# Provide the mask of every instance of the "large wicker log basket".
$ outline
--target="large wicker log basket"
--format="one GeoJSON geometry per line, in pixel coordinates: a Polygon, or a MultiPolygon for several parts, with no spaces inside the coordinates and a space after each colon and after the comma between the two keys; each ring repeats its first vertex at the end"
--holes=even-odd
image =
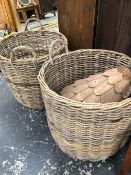
{"type": "MultiPolygon", "coordinates": [[[[1,69],[6,78],[7,81],[13,93],[17,100],[18,101],[24,105],[33,109],[42,109],[44,106],[41,94],[39,83],[37,77],[38,74],[41,67],[45,60],[47,60],[49,56],[49,50],[52,42],[59,39],[61,41],[59,42],[55,42],[54,47],[50,49],[52,49],[52,56],[59,54],[63,51],[64,45],[67,45],[67,40],[63,34],[59,33],[48,31],[42,29],[38,31],[27,31],[16,33],[3,40],[0,44],[0,61],[1,69]]],[[[26,27],[26,31],[27,29],[28,23],[33,20],[32,19],[27,21],[26,27]]],[[[39,21],[40,20],[34,19],[35,20],[39,21]]]]}
{"type": "Polygon", "coordinates": [[[103,104],[99,103],[90,103],[74,101],[67,98],[59,95],[62,89],[76,80],[85,78],[96,73],[102,72],[110,68],[113,68],[122,65],[129,67],[131,66],[131,59],[127,56],[123,54],[111,51],[101,50],[96,50],[88,49],[86,50],[78,50],[73,52],[67,53],[57,56],[53,60],[53,64],[49,61],[42,67],[39,73],[38,77],[41,87],[43,97],[45,105],[49,128],[54,139],[61,149],[66,153],[72,157],[83,160],[89,160],[94,161],[103,160],[107,158],[117,152],[120,147],[126,142],[128,137],[131,133],[131,98],[128,98],[120,102],[115,102],[103,104]]]}

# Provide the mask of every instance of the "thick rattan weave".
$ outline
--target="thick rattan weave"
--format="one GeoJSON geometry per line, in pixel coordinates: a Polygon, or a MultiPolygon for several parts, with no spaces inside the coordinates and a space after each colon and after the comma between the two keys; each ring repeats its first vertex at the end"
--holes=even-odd
{"type": "Polygon", "coordinates": [[[45,105],[49,128],[54,139],[62,150],[66,153],[74,158],[79,158],[77,159],[96,161],[105,159],[113,154],[126,142],[128,137],[131,133],[131,99],[129,98],[120,102],[116,102],[103,104],[99,103],[89,103],[74,101],[67,98],[59,95],[62,89],[76,80],[84,78],[99,72],[102,72],[107,69],[112,68],[122,65],[130,67],[131,65],[131,59],[127,56],[123,54],[111,51],[101,50],[79,50],[65,54],[55,57],[52,64],[49,62],[41,68],[38,78],[40,83],[43,97],[45,105]]]}
{"type": "Polygon", "coordinates": [[[20,103],[30,107],[33,109],[42,109],[43,107],[43,102],[39,85],[27,86],[16,85],[16,84],[9,82],[11,83],[8,83],[9,86],[12,92],[16,98],[20,103]]]}
{"type": "Polygon", "coordinates": [[[3,40],[0,44],[0,55],[1,69],[7,80],[10,85],[10,87],[17,100],[22,103],[22,104],[31,108],[38,109],[40,109],[44,107],[42,98],[40,97],[41,95],[41,90],[40,92],[37,76],[41,67],[45,60],[49,59],[49,50],[52,43],[54,41],[59,39],[62,42],[57,42],[53,45],[52,52],[52,56],[59,54],[63,51],[64,45],[65,44],[67,44],[67,40],[66,40],[65,36],[60,33],[53,32],[49,31],[40,30],[38,31],[28,31],[16,33],[3,40]]]}

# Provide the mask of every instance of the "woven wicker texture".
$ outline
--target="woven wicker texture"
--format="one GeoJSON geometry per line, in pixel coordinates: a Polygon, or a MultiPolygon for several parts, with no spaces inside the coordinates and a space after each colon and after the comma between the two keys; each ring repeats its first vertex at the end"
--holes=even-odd
{"type": "Polygon", "coordinates": [[[131,99],[129,98],[120,102],[107,103],[103,104],[99,103],[89,103],[74,101],[67,98],[59,95],[62,89],[68,85],[79,79],[82,79],[94,74],[99,73],[111,68],[114,68],[121,65],[128,66],[130,67],[131,63],[131,59],[127,56],[123,54],[111,51],[101,50],[90,50],[79,50],[58,56],[53,59],[53,64],[47,62],[41,69],[39,73],[38,77],[41,87],[43,97],[45,104],[49,127],[52,135],[54,139],[61,149],[66,153],[74,158],[77,158],[83,160],[87,160],[96,161],[105,159],[113,154],[126,142],[128,137],[131,133],[131,99]]]}
{"type": "MultiPolygon", "coordinates": [[[[1,69],[7,80],[14,95],[19,102],[28,107],[35,109],[41,109],[44,107],[42,98],[39,96],[41,96],[41,92],[39,88],[39,83],[37,77],[37,76],[42,65],[48,58],[49,60],[49,50],[51,49],[52,53],[51,51],[52,56],[54,56],[63,52],[64,45],[67,45],[67,41],[65,37],[65,36],[60,33],[53,32],[49,31],[40,30],[38,31],[27,31],[23,32],[15,33],[2,41],[0,44],[0,59],[1,69]],[[56,41],[53,45],[51,43],[55,41],[56,41]],[[60,42],[57,41],[59,40],[60,42]]],[[[26,31],[28,25],[29,19],[26,26],[26,31]]]]}
{"type": "Polygon", "coordinates": [[[122,66],[117,68],[107,70],[103,73],[101,73],[89,76],[88,78],[77,80],[72,84],[67,86],[61,91],[60,95],[61,95],[70,99],[83,102],[100,103],[119,102],[129,97],[129,96],[131,92],[131,84],[130,86],[131,78],[131,73],[129,69],[126,67],[122,66]]]}
{"type": "Polygon", "coordinates": [[[16,85],[16,84],[9,82],[11,83],[8,83],[9,86],[11,90],[18,102],[20,102],[20,103],[25,105],[23,106],[27,106],[33,109],[42,109],[43,107],[43,102],[40,89],[39,85],[27,86],[16,85]]]}

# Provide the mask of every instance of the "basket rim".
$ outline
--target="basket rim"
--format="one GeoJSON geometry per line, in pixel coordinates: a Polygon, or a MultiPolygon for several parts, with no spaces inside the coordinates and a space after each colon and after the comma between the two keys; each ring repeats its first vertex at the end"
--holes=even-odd
{"type": "MultiPolygon", "coordinates": [[[[44,30],[32,31],[23,31],[11,33],[10,35],[6,37],[2,40],[0,42],[0,47],[2,47],[2,48],[6,46],[7,41],[11,38],[14,38],[20,35],[21,34],[25,34],[25,35],[29,33],[30,34],[43,32],[41,33],[45,32],[44,33],[55,35],[54,34],[64,41],[64,42],[68,44],[68,42],[66,36],[64,35],[60,32],[58,32],[46,30],[42,29],[44,30]]],[[[37,62],[39,62],[48,56],[49,54],[44,55],[46,56],[40,56],[37,58],[37,62]]],[[[9,62],[10,64],[10,62],[9,58],[0,54],[0,56],[4,58],[5,62],[9,62]]],[[[61,48],[56,52],[54,52],[54,56],[57,52],[60,52],[64,47],[64,46],[61,48]]],[[[29,58],[27,61],[27,62],[30,61],[28,62],[32,61],[32,58],[29,58]]],[[[21,46],[27,46],[25,45],[22,44],[18,45],[18,47],[21,46]]],[[[13,61],[17,63],[19,61],[17,60],[18,61],[13,61]]],[[[20,59],[18,60],[20,61],[20,59]]]]}
{"type": "Polygon", "coordinates": [[[67,42],[67,38],[60,32],[58,32],[47,30],[46,30],[42,29],[44,30],[31,31],[33,30],[28,31],[24,31],[14,32],[7,36],[2,40],[0,41],[0,45],[4,44],[4,42],[7,42],[5,41],[12,37],[15,37],[20,34],[34,33],[46,32],[45,33],[55,34],[54,33],[60,36],[62,36],[67,42]]]}
{"type": "MultiPolygon", "coordinates": [[[[69,106],[77,107],[85,109],[96,109],[100,110],[101,109],[106,111],[107,110],[112,110],[118,108],[122,108],[127,106],[131,104],[131,98],[128,98],[123,100],[119,102],[112,102],[103,104],[101,103],[82,102],[80,102],[73,100],[67,98],[60,95],[54,91],[50,89],[45,80],[44,74],[44,70],[46,69],[49,64],[51,64],[50,61],[47,61],[46,63],[42,65],[42,67],[39,72],[38,77],[39,83],[40,81],[40,86],[44,88],[46,92],[52,96],[52,97],[60,102],[64,103],[69,104],[69,106]]],[[[73,51],[72,51],[68,53],[64,53],[60,55],[55,56],[53,59],[54,60],[58,59],[59,60],[64,56],[70,54],[74,54],[79,52],[94,51],[108,52],[114,54],[118,54],[125,58],[125,57],[131,60],[131,58],[125,54],[118,52],[110,50],[102,49],[81,49],[73,51]]]]}

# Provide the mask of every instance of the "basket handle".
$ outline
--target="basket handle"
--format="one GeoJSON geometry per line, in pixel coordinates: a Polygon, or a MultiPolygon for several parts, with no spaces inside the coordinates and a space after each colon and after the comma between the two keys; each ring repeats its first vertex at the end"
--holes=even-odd
{"type": "Polygon", "coordinates": [[[41,28],[42,31],[44,29],[39,19],[37,18],[30,18],[26,21],[25,30],[26,31],[28,31],[28,26],[30,22],[34,21],[38,22],[41,28]]]}
{"type": "Polygon", "coordinates": [[[36,52],[33,50],[34,49],[28,46],[17,46],[19,47],[15,47],[14,50],[13,48],[10,54],[10,63],[13,67],[14,66],[13,63],[14,58],[14,54],[17,52],[22,52],[20,53],[24,52],[22,53],[26,52],[29,52],[30,51],[33,57],[32,60],[34,67],[36,67],[36,52]]]}
{"type": "Polygon", "coordinates": [[[66,39],[63,43],[63,40],[61,39],[58,39],[54,40],[51,44],[51,45],[49,49],[49,60],[53,66],[53,59],[52,55],[55,44],[60,42],[63,46],[64,44],[65,52],[68,54],[69,53],[68,48],[68,44],[66,39]]]}

